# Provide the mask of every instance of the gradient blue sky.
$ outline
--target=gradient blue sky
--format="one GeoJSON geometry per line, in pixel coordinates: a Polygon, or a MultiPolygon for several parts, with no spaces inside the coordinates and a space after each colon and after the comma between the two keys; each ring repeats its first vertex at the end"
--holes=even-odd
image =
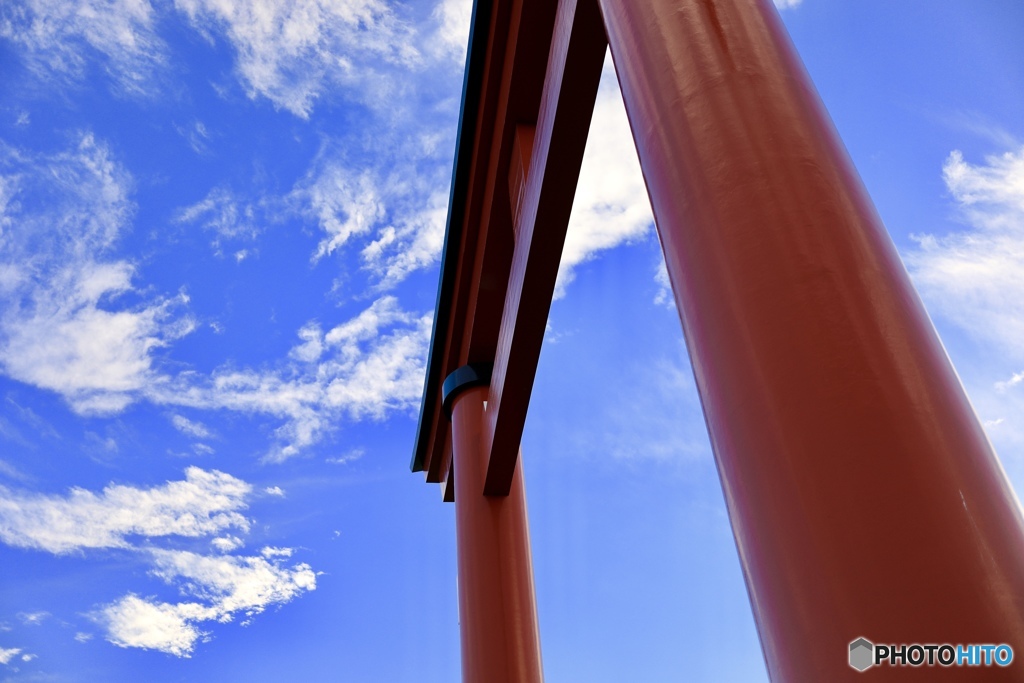
{"type": "MultiPolygon", "coordinates": [[[[11,0],[0,5],[0,678],[4,681],[454,681],[459,668],[453,508],[409,469],[444,230],[470,8],[470,0],[11,0]]],[[[712,458],[611,64],[607,65],[523,445],[545,668],[548,682],[759,681],[766,675],[712,458]]],[[[1024,5],[1018,0],[779,0],[780,12],[908,268],[1017,491],[1024,489],[1024,5]]]]}

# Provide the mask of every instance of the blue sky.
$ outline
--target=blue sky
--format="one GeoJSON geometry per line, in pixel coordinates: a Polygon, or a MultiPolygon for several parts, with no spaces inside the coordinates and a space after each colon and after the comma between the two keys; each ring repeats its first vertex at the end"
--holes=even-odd
{"type": "MultiPolygon", "coordinates": [[[[459,668],[453,508],[409,469],[435,295],[462,81],[470,1],[302,0],[13,0],[0,6],[0,681],[237,680],[453,681],[459,668]]],[[[618,91],[607,65],[523,443],[545,671],[549,681],[763,681],[766,677],[724,505],[618,91]]],[[[1024,6],[1015,0],[786,0],[779,11],[906,264],[1016,489],[1024,490],[1024,44],[1024,6]]]]}

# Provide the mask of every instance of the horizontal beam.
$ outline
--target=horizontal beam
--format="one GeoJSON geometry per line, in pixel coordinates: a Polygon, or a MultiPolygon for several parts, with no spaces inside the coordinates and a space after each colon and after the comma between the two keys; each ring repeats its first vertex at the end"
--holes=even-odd
{"type": "Polygon", "coordinates": [[[607,46],[604,24],[595,0],[559,0],[530,158],[523,166],[529,169],[518,206],[512,264],[504,303],[489,394],[484,436],[485,452],[490,452],[484,490],[485,495],[505,495],[509,494],[551,302],[607,46]]]}

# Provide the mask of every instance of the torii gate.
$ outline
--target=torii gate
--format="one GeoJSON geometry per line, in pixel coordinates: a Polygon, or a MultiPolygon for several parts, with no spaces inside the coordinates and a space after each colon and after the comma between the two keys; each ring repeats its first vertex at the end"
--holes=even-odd
{"type": "MultiPolygon", "coordinates": [[[[860,675],[846,662],[849,644],[861,635],[876,643],[1010,643],[1024,654],[1024,524],[1020,508],[906,272],[769,0],[475,0],[449,214],[427,376],[412,468],[444,486],[444,499],[456,505],[463,680],[472,683],[543,680],[519,447],[606,48],[610,45],[682,323],[769,675],[773,681],[837,682],[860,675]]],[[[879,667],[869,672],[876,679],[1021,680],[1020,663],[1004,668],[879,667]]]]}

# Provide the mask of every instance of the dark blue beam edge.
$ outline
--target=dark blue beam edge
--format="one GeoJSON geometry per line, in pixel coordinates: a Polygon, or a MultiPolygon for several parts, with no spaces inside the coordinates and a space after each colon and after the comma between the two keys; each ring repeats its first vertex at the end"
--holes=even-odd
{"type": "Polygon", "coordinates": [[[492,0],[474,0],[459,120],[459,125],[450,193],[448,217],[440,270],[438,290],[423,394],[412,461],[410,467],[412,472],[423,471],[431,425],[425,422],[433,417],[442,379],[445,336],[451,313],[450,306],[456,278],[469,179],[486,57],[492,0]]]}
{"type": "Polygon", "coordinates": [[[493,367],[493,363],[475,363],[461,366],[447,376],[442,387],[442,408],[450,420],[452,413],[452,406],[456,397],[465,390],[473,387],[486,386],[490,384],[493,367]]]}

